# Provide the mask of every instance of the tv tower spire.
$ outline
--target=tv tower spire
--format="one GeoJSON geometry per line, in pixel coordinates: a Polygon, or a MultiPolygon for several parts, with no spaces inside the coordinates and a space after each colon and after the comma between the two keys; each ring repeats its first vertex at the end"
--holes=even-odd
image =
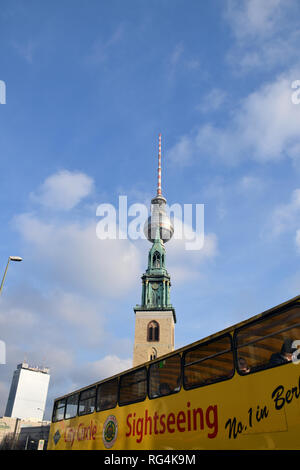
{"type": "Polygon", "coordinates": [[[166,198],[162,195],[161,182],[161,134],[159,134],[159,140],[158,163],[158,171],[157,192],[156,196],[151,200],[151,215],[147,220],[144,227],[144,232],[148,240],[153,244],[156,238],[157,228],[159,228],[160,237],[163,242],[169,241],[173,235],[174,229],[171,221],[166,212],[166,198]]]}
{"type": "Polygon", "coordinates": [[[161,132],[159,135],[159,144],[158,161],[158,181],[157,192],[157,196],[161,196],[162,195],[161,186],[161,132]]]}

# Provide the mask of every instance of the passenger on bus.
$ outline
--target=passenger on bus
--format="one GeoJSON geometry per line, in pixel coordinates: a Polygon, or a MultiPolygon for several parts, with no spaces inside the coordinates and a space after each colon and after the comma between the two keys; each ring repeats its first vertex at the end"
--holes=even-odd
{"type": "Polygon", "coordinates": [[[114,407],[113,404],[114,397],[107,397],[103,398],[103,396],[100,402],[100,409],[104,410],[107,409],[114,407]]]}
{"type": "Polygon", "coordinates": [[[160,396],[167,395],[171,393],[171,389],[169,385],[169,384],[164,382],[159,385],[159,392],[160,396]]]}
{"type": "Polygon", "coordinates": [[[248,365],[246,360],[244,358],[240,357],[238,360],[238,366],[239,370],[242,374],[246,374],[250,372],[250,369],[248,365]]]}
{"type": "Polygon", "coordinates": [[[177,378],[176,385],[173,391],[176,392],[178,392],[180,390],[181,386],[181,376],[180,376],[177,378]]]}
{"type": "Polygon", "coordinates": [[[273,353],[270,359],[270,365],[278,365],[286,363],[291,362],[293,354],[296,350],[296,348],[292,348],[293,339],[286,339],[283,344],[280,353],[273,353]]]}

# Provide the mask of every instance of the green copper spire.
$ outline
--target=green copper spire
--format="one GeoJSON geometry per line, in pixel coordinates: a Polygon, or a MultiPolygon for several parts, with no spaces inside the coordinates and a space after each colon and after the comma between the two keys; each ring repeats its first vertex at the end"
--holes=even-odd
{"type": "Polygon", "coordinates": [[[148,268],[146,272],[147,274],[166,275],[167,273],[165,266],[165,249],[164,244],[160,237],[160,231],[157,226],[155,239],[153,244],[149,252],[148,261],[148,268]]]}
{"type": "Polygon", "coordinates": [[[149,251],[148,260],[148,267],[145,273],[142,277],[142,296],[140,308],[144,310],[151,310],[155,309],[166,310],[174,309],[173,308],[170,302],[170,288],[171,284],[170,280],[170,276],[167,271],[165,263],[166,261],[166,253],[163,241],[160,238],[159,229],[158,227],[154,243],[149,251]]]}

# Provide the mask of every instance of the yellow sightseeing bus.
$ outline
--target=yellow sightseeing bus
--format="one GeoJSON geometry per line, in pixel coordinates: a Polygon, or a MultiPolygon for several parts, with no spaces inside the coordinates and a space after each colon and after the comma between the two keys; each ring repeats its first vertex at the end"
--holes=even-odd
{"type": "Polygon", "coordinates": [[[289,301],[215,334],[149,362],[56,399],[54,405],[48,445],[49,450],[105,449],[118,450],[209,450],[216,449],[221,450],[300,449],[300,350],[296,350],[300,343],[300,295],[289,301]]]}

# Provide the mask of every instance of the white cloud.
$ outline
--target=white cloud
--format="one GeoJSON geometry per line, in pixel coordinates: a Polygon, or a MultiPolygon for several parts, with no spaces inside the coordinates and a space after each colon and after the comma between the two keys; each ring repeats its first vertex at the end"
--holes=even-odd
{"type": "Polygon", "coordinates": [[[176,45],[171,54],[170,59],[170,64],[171,66],[175,66],[179,61],[184,51],[184,48],[182,43],[180,43],[176,45]]]}
{"type": "Polygon", "coordinates": [[[262,178],[252,175],[245,175],[238,181],[237,186],[237,190],[240,192],[248,194],[256,194],[261,192],[264,188],[266,183],[265,182],[262,178]]]}
{"type": "Polygon", "coordinates": [[[187,165],[191,163],[195,152],[195,144],[193,138],[187,135],[183,135],[185,136],[180,137],[179,141],[167,152],[167,156],[175,165],[179,165],[183,166],[187,165]]]}
{"type": "Polygon", "coordinates": [[[287,156],[296,161],[300,155],[296,152],[300,145],[299,123],[300,119],[300,106],[292,103],[292,91],[291,84],[300,74],[300,69],[281,75],[271,82],[264,84],[256,91],[247,96],[231,114],[223,127],[210,124],[206,124],[181,137],[177,143],[170,150],[168,156],[175,164],[187,165],[203,158],[215,159],[231,164],[250,158],[260,162],[279,160],[287,156]]]}
{"type": "Polygon", "coordinates": [[[240,145],[241,149],[252,151],[253,157],[261,161],[265,161],[279,159],[286,155],[293,156],[293,146],[299,142],[299,126],[300,108],[293,104],[291,100],[291,85],[293,74],[290,76],[286,75],[278,77],[274,82],[266,84],[257,91],[248,96],[244,102],[236,118],[235,129],[235,136],[238,137],[238,133],[241,133],[240,145]]]}
{"type": "Polygon", "coordinates": [[[211,91],[206,94],[202,101],[197,107],[198,110],[204,113],[215,111],[221,107],[225,102],[227,97],[227,93],[223,90],[218,88],[213,88],[211,91]]]}
{"type": "Polygon", "coordinates": [[[1,334],[9,349],[12,344],[17,344],[20,349],[24,347],[32,350],[41,351],[56,343],[56,348],[58,344],[70,347],[80,339],[80,347],[88,347],[101,346],[106,340],[106,320],[105,316],[107,312],[101,299],[92,299],[87,296],[68,291],[62,285],[59,290],[48,284],[47,295],[40,290],[33,289],[28,285],[16,285],[14,295],[8,291],[0,306],[0,318],[1,334]],[[30,339],[30,343],[26,340],[30,339]]]}
{"type": "MultiPolygon", "coordinates": [[[[102,356],[102,358],[94,361],[88,361],[84,362],[84,368],[82,363],[77,363],[74,361],[69,364],[68,373],[69,384],[64,393],[68,393],[82,387],[96,382],[122,372],[132,367],[132,358],[121,358],[115,354],[102,356]]],[[[59,362],[59,356],[54,360],[59,362]]],[[[60,375],[62,371],[57,371],[60,375]]]]}
{"type": "Polygon", "coordinates": [[[283,203],[277,206],[273,211],[263,230],[262,235],[266,239],[270,237],[272,238],[280,236],[284,234],[294,234],[294,243],[297,251],[300,255],[300,189],[296,188],[292,193],[290,201],[287,203],[283,203]]]}
{"type": "Polygon", "coordinates": [[[200,68],[201,64],[200,60],[196,58],[192,58],[186,61],[186,65],[187,69],[194,70],[196,70],[200,68]]]}
{"type": "Polygon", "coordinates": [[[0,323],[3,331],[4,327],[10,325],[11,328],[24,326],[33,328],[32,327],[37,324],[37,316],[30,310],[16,306],[12,306],[6,311],[0,311],[0,323]]]}
{"type": "Polygon", "coordinates": [[[7,291],[0,304],[0,322],[1,338],[6,344],[7,352],[6,356],[7,364],[1,366],[3,384],[0,384],[0,414],[4,412],[13,371],[18,363],[22,362],[25,358],[30,364],[50,367],[51,376],[47,409],[47,414],[49,418],[53,402],[53,398],[93,382],[110,376],[120,371],[131,367],[131,360],[128,356],[128,344],[109,331],[108,319],[109,309],[105,308],[101,299],[95,299],[62,289],[55,289],[49,284],[46,293],[31,288],[30,284],[14,286],[14,293],[7,291]],[[115,355],[106,355],[109,350],[114,351],[115,355]],[[118,347],[119,343],[123,344],[123,349],[118,347]],[[90,358],[96,356],[96,361],[90,358]]]}
{"type": "Polygon", "coordinates": [[[300,230],[299,228],[296,232],[295,242],[296,244],[297,251],[300,255],[300,230]]]}
{"type": "Polygon", "coordinates": [[[80,333],[80,337],[82,344],[91,346],[96,345],[99,347],[105,341],[106,324],[103,305],[99,302],[97,303],[86,297],[73,292],[59,291],[53,291],[51,302],[53,306],[52,311],[53,318],[66,325],[69,331],[74,330],[74,338],[79,331],[80,333]]]}
{"type": "Polygon", "coordinates": [[[14,41],[13,40],[12,45],[14,48],[18,53],[27,63],[32,64],[33,62],[33,58],[35,50],[37,47],[37,45],[33,40],[29,39],[28,41],[22,42],[18,42],[14,41]]]}
{"type": "Polygon", "coordinates": [[[124,371],[132,367],[132,358],[125,359],[121,359],[121,358],[115,355],[108,355],[103,358],[93,362],[86,365],[89,371],[89,374],[99,378],[97,380],[115,375],[116,374],[124,371]]]}
{"type": "Polygon", "coordinates": [[[186,223],[182,224],[180,220],[177,220],[177,227],[180,231],[182,230],[183,237],[178,239],[174,236],[167,244],[167,266],[172,276],[172,278],[176,284],[183,283],[192,280],[198,279],[204,275],[204,266],[206,262],[213,259],[218,253],[217,235],[213,233],[204,233],[204,240],[202,240],[202,234],[197,231],[186,223]],[[188,241],[192,239],[194,243],[198,241],[197,245],[201,246],[201,249],[188,250],[187,246],[188,241]]]}
{"type": "Polygon", "coordinates": [[[115,29],[109,37],[105,41],[103,38],[96,40],[92,46],[91,51],[87,58],[87,63],[95,65],[102,63],[106,61],[113,48],[122,38],[124,34],[124,25],[122,24],[115,29]]]}
{"type": "Polygon", "coordinates": [[[120,296],[132,288],[135,284],[140,272],[140,255],[135,245],[128,240],[99,240],[96,235],[96,220],[83,223],[61,222],[46,222],[32,214],[22,214],[14,218],[15,225],[30,251],[30,259],[36,262],[42,272],[54,282],[76,289],[101,293],[107,296],[120,296]]]}
{"type": "MultiPolygon", "coordinates": [[[[170,85],[177,74],[183,71],[187,73],[195,72],[199,69],[201,64],[198,56],[189,56],[188,52],[182,42],[178,42],[173,48],[166,60],[167,70],[167,77],[170,85]]],[[[202,76],[207,72],[201,71],[202,76]]]]}
{"type": "Polygon", "coordinates": [[[94,185],[93,179],[83,173],[77,172],[71,172],[66,170],[62,170],[48,177],[39,188],[36,193],[32,193],[31,196],[32,200],[38,202],[45,207],[57,210],[69,210],[76,206],[80,201],[92,192],[94,185]]]}
{"type": "Polygon", "coordinates": [[[295,227],[300,224],[300,189],[295,189],[292,194],[290,202],[285,204],[284,203],[276,207],[273,212],[271,216],[271,223],[272,235],[277,236],[287,231],[295,230],[295,227]]]}
{"type": "Polygon", "coordinates": [[[280,0],[229,0],[227,4],[226,16],[231,25],[233,31],[237,38],[241,39],[245,37],[258,35],[265,36],[273,35],[277,30],[280,17],[281,11],[288,2],[280,0]]]}
{"type": "Polygon", "coordinates": [[[294,63],[297,52],[300,34],[296,18],[299,14],[298,6],[296,0],[228,0],[225,12],[225,17],[231,27],[235,40],[235,42],[228,55],[231,64],[241,71],[248,70],[252,68],[263,67],[264,70],[286,64],[294,63]]]}

